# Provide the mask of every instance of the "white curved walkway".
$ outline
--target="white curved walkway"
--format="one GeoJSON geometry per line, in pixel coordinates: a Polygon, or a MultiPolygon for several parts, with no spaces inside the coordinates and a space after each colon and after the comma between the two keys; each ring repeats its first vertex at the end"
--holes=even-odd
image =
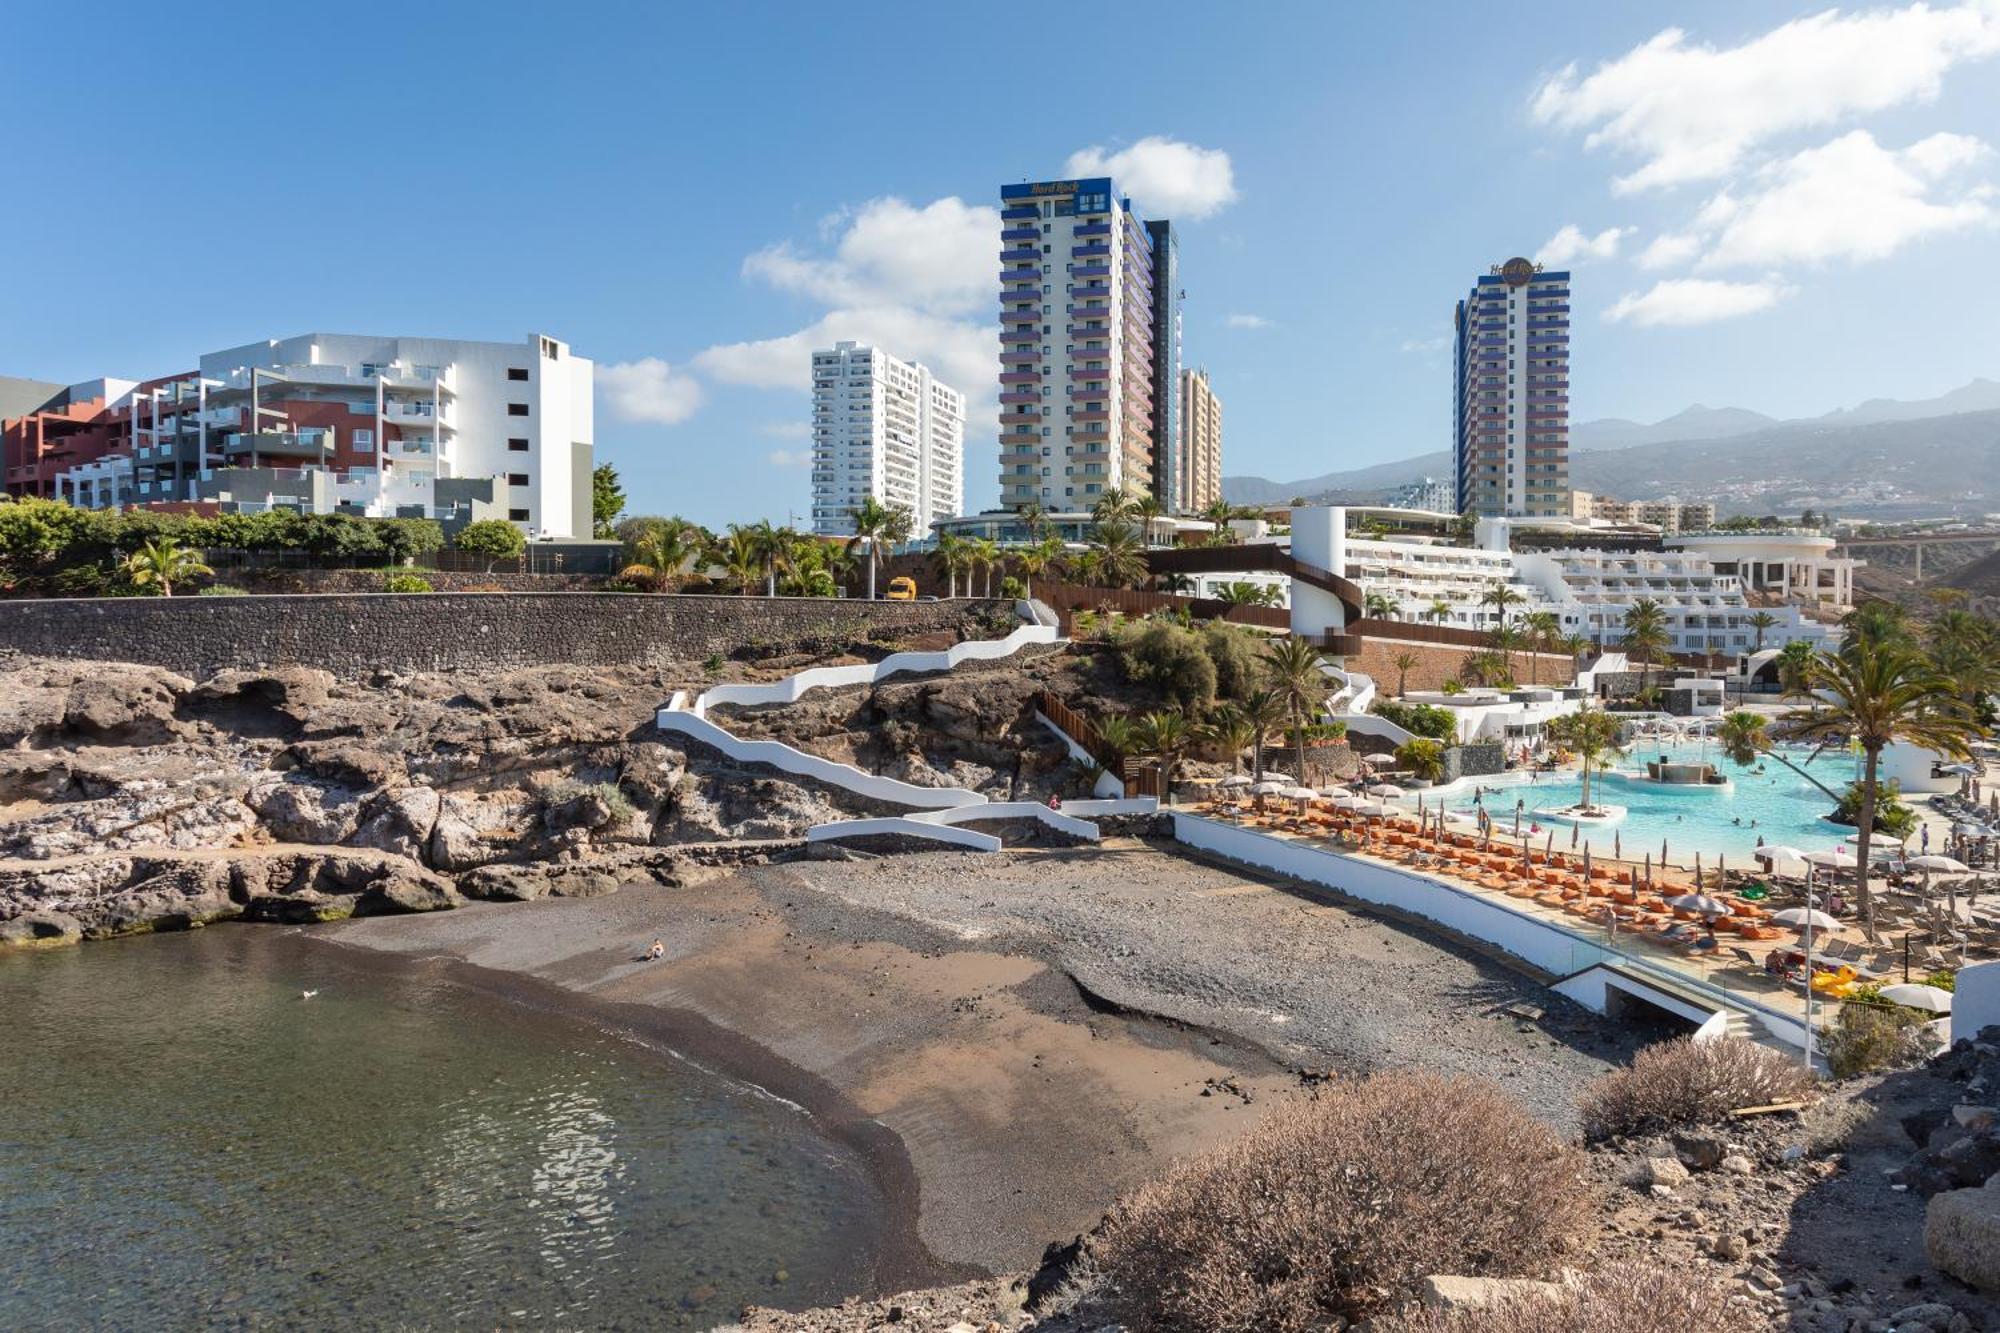
{"type": "Polygon", "coordinates": [[[1038,802],[995,802],[971,789],[922,787],[829,760],[777,741],[739,738],[705,716],[710,706],[765,706],[792,703],[812,689],[872,685],[900,674],[946,672],[966,662],[1000,660],[1028,646],[1061,642],[1052,615],[1027,601],[1016,606],[1028,623],[1001,639],[968,641],[942,651],[897,653],[873,664],[809,669],[773,683],[717,685],[691,700],[684,691],[676,692],[655,717],[659,729],[698,741],[738,762],[765,765],[885,803],[907,806],[917,814],[834,821],[809,828],[808,841],[898,833],[984,851],[999,850],[1000,839],[960,824],[1027,818],[1081,840],[1096,841],[1098,826],[1079,816],[1154,812],[1158,803],[1151,798],[1075,802],[1060,812],[1038,802]]]}

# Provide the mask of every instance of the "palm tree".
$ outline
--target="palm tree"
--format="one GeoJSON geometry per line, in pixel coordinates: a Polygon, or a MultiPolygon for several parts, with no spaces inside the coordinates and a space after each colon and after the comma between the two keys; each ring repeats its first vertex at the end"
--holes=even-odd
{"type": "Polygon", "coordinates": [[[1497,619],[1497,625],[1505,626],[1508,608],[1526,601],[1526,597],[1506,583],[1494,583],[1480,598],[1481,605],[1491,607],[1497,619]]]}
{"type": "Polygon", "coordinates": [[[910,539],[913,522],[912,514],[906,507],[885,505],[873,495],[869,495],[851,513],[854,534],[851,545],[866,545],[868,559],[867,598],[872,601],[877,597],[877,573],[881,548],[885,543],[892,548],[910,539]]]}
{"type": "Polygon", "coordinates": [[[1198,729],[1198,735],[1204,743],[1221,749],[1229,753],[1232,775],[1240,771],[1242,751],[1254,743],[1256,736],[1256,729],[1246,716],[1235,707],[1226,705],[1216,709],[1198,729]]]}
{"type": "Polygon", "coordinates": [[[1652,598],[1642,598],[1626,610],[1623,619],[1625,633],[1620,643],[1627,650],[1639,656],[1642,664],[1641,694],[1650,689],[1650,669],[1656,654],[1664,651],[1670,642],[1663,607],[1652,598]]]}
{"type": "Polygon", "coordinates": [[[1577,754],[1581,766],[1580,805],[1585,810],[1591,809],[1591,774],[1604,754],[1620,752],[1618,721],[1601,710],[1586,708],[1552,719],[1544,727],[1550,737],[1577,754]]]}
{"type": "Polygon", "coordinates": [[[1406,686],[1407,674],[1421,663],[1420,657],[1414,652],[1406,650],[1398,654],[1392,661],[1398,672],[1398,682],[1397,695],[1398,699],[1406,697],[1406,686]]]}
{"type": "Polygon", "coordinates": [[[125,568],[134,586],[156,586],[161,596],[172,598],[174,582],[214,573],[213,569],[204,562],[199,551],[185,547],[172,537],[159,537],[145,543],[126,560],[125,568]]]}
{"type": "Polygon", "coordinates": [[[1433,600],[1429,607],[1429,612],[1434,624],[1441,626],[1448,617],[1452,614],[1453,608],[1449,600],[1439,596],[1433,600]]]}
{"type": "Polygon", "coordinates": [[[1977,711],[1984,696],[2000,690],[2000,637],[1993,623],[1962,609],[1954,607],[1941,612],[1931,624],[1927,635],[1931,660],[1940,672],[1950,678],[1958,694],[1977,711]]]}
{"type": "Polygon", "coordinates": [[[788,556],[790,544],[789,529],[777,528],[767,520],[760,520],[748,528],[764,571],[767,587],[766,596],[775,598],[778,568],[788,556]]]}
{"type": "Polygon", "coordinates": [[[1237,508],[1224,499],[1217,498],[1202,509],[1198,516],[1203,520],[1211,524],[1213,538],[1220,538],[1226,525],[1236,516],[1237,508]]]}
{"type": "Polygon", "coordinates": [[[1052,566],[1058,565],[1063,555],[1063,544],[1059,538],[1049,535],[1029,545],[1015,550],[1014,557],[1024,576],[1024,594],[1032,599],[1033,593],[1033,578],[1052,566]]]}
{"type": "Polygon", "coordinates": [[[1143,551],[1135,530],[1128,524],[1117,521],[1100,521],[1094,525],[1091,534],[1091,569],[1104,586],[1121,588],[1128,587],[1142,579],[1147,571],[1143,551]]]}
{"type": "Polygon", "coordinates": [[[1904,741],[1943,755],[1965,758],[1970,741],[1986,734],[1947,676],[1941,674],[1922,652],[1905,639],[1862,636],[1844,642],[1839,652],[1818,654],[1807,673],[1807,687],[1828,699],[1826,710],[1787,717],[1801,738],[1828,740],[1850,737],[1861,746],[1864,758],[1860,807],[1857,813],[1857,895],[1869,939],[1877,938],[1868,872],[1875,813],[1880,792],[1878,773],[1881,751],[1891,742],[1904,741]]]}
{"type": "MultiPolygon", "coordinates": [[[[993,539],[977,538],[970,542],[971,572],[984,572],[983,596],[991,597],[994,570],[1001,564],[1002,556],[1001,549],[993,539]]],[[[970,582],[968,578],[968,595],[970,591],[970,582]]]]}
{"type": "Polygon", "coordinates": [[[1573,677],[1579,671],[1582,657],[1593,649],[1594,644],[1588,637],[1579,632],[1574,632],[1562,636],[1558,641],[1558,646],[1571,657],[1573,677]]]}
{"type": "Polygon", "coordinates": [[[1806,698],[1811,697],[1807,679],[1817,652],[1805,640],[1792,640],[1782,648],[1776,661],[1779,684],[1784,696],[1806,698]]]}
{"type": "Polygon", "coordinates": [[[1375,619],[1395,619],[1400,609],[1400,604],[1398,600],[1381,591],[1369,591],[1364,598],[1364,616],[1375,619]]]}
{"type": "Polygon", "coordinates": [[[1761,653],[1766,631],[1778,624],[1778,618],[1767,611],[1760,610],[1749,617],[1747,623],[1755,630],[1755,638],[1753,653],[1761,653]]]}
{"type": "Polygon", "coordinates": [[[1843,645],[1864,641],[1883,643],[1891,641],[1909,642],[1913,639],[1907,614],[1899,604],[1882,601],[1872,601],[1859,606],[1842,618],[1843,645]]]}
{"type": "Polygon", "coordinates": [[[1561,634],[1560,620],[1552,610],[1538,610],[1523,617],[1522,623],[1530,656],[1531,685],[1538,684],[1539,654],[1553,646],[1561,634]]]}
{"type": "Polygon", "coordinates": [[[1127,506],[1128,515],[1139,520],[1143,537],[1148,545],[1153,544],[1157,536],[1156,524],[1164,515],[1164,507],[1155,495],[1146,492],[1127,506]]]}
{"type": "Polygon", "coordinates": [[[1302,785],[1306,779],[1305,756],[1305,728],[1308,718],[1319,714],[1330,691],[1323,658],[1319,650],[1299,636],[1289,635],[1267,644],[1263,659],[1269,680],[1283,702],[1291,720],[1294,736],[1298,780],[1302,785]]]}
{"type": "Polygon", "coordinates": [[[1090,512],[1094,520],[1100,524],[1126,517],[1130,511],[1131,502],[1123,490],[1115,486],[1104,489],[1094,503],[1090,512]]]}
{"type": "Polygon", "coordinates": [[[1029,500],[1016,511],[1033,539],[1039,540],[1046,536],[1046,532],[1049,522],[1046,511],[1038,500],[1029,500]]]}
{"type": "Polygon", "coordinates": [[[1136,727],[1130,718],[1120,714],[1111,714],[1092,720],[1092,728],[1101,747],[1109,751],[1118,768],[1117,776],[1123,780],[1122,765],[1124,758],[1138,749],[1136,727]]]}
{"type": "Polygon", "coordinates": [[[1512,655],[1521,649],[1526,641],[1526,635],[1520,627],[1503,623],[1489,632],[1489,639],[1498,658],[1500,670],[1509,683],[1514,679],[1512,655]]]}
{"type": "Polygon", "coordinates": [[[621,577],[649,580],[670,591],[682,574],[687,564],[701,555],[704,549],[703,532],[698,526],[678,516],[670,516],[662,519],[644,521],[645,525],[632,539],[630,544],[633,563],[621,571],[621,577]]]}
{"type": "Polygon", "coordinates": [[[935,557],[948,577],[948,598],[957,598],[957,576],[962,572],[969,572],[973,558],[969,540],[952,533],[940,533],[935,549],[935,557]]]}
{"type": "Polygon", "coordinates": [[[1721,720],[1716,736],[1720,749],[1737,765],[1747,767],[1766,756],[1777,761],[1810,782],[1838,804],[1843,797],[1774,748],[1765,716],[1748,710],[1738,710],[1725,715],[1721,720]]]}
{"type": "Polygon", "coordinates": [[[1231,605],[1275,606],[1281,593],[1276,586],[1245,581],[1233,581],[1215,589],[1215,598],[1231,605]]]}
{"type": "Polygon", "coordinates": [[[723,567],[727,577],[737,584],[739,594],[747,595],[752,585],[763,576],[766,567],[761,539],[753,529],[743,525],[731,524],[725,536],[710,550],[709,558],[723,567]]]}
{"type": "Polygon", "coordinates": [[[1261,782],[1264,772],[1264,751],[1270,735],[1283,725],[1286,715],[1286,705],[1282,696],[1275,690],[1266,688],[1253,691],[1242,700],[1239,711],[1244,723],[1252,730],[1253,776],[1261,782]]]}
{"type": "Polygon", "coordinates": [[[1160,800],[1171,805],[1172,778],[1176,761],[1190,739],[1189,727],[1182,712],[1169,710],[1145,714],[1138,726],[1137,738],[1142,747],[1159,757],[1160,800]]]}

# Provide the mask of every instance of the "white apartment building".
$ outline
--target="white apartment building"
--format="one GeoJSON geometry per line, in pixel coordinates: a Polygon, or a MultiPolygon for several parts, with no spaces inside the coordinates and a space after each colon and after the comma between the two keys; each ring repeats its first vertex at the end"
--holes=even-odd
{"type": "Polygon", "coordinates": [[[1864,561],[1835,555],[1836,539],[1812,529],[1785,529],[1736,532],[1684,531],[1663,541],[1667,548],[1703,556],[1719,574],[1735,575],[1751,593],[1823,605],[1831,612],[1843,613],[1854,606],[1854,572],[1864,561]]]}
{"type": "Polygon", "coordinates": [[[1174,470],[1175,493],[1170,499],[1171,512],[1197,515],[1221,497],[1222,461],[1222,405],[1211,385],[1205,368],[1191,368],[1180,371],[1178,388],[1179,404],[1175,448],[1178,465],[1174,470]]]}
{"type": "Polygon", "coordinates": [[[515,521],[534,539],[589,538],[592,532],[593,366],[556,339],[536,334],[516,343],[313,333],[253,343],[203,355],[197,372],[135,385],[83,425],[104,434],[97,456],[54,476],[54,493],[81,505],[203,503],[242,513],[285,507],[303,512],[437,519],[451,527],[488,517],[515,521]]]}
{"type": "Polygon", "coordinates": [[[912,536],[924,537],[935,520],[958,514],[963,498],[964,395],[934,378],[926,367],[901,360],[881,350],[847,341],[813,355],[813,529],[820,536],[852,536],[852,513],[870,495],[885,506],[905,508],[912,515],[912,536]]]}
{"type": "Polygon", "coordinates": [[[1155,413],[1157,396],[1177,391],[1174,382],[1156,383],[1155,255],[1152,235],[1107,177],[1003,186],[1001,205],[1000,505],[1011,510],[1036,505],[1047,511],[1088,510],[1103,491],[1114,487],[1134,495],[1155,490],[1155,413]]]}
{"type": "Polygon", "coordinates": [[[1684,551],[1565,550],[1515,553],[1514,560],[1521,578],[1540,587],[1557,606],[1565,633],[1576,633],[1604,647],[1616,648],[1623,637],[1625,614],[1641,600],[1650,599],[1661,606],[1672,653],[1733,654],[1752,650],[1759,635],[1749,619],[1763,609],[1777,621],[1763,632],[1763,646],[1774,649],[1799,638],[1818,645],[1835,636],[1833,627],[1807,617],[1797,604],[1778,604],[1763,608],[1752,606],[1737,575],[1720,573],[1705,555],[1684,551]]]}

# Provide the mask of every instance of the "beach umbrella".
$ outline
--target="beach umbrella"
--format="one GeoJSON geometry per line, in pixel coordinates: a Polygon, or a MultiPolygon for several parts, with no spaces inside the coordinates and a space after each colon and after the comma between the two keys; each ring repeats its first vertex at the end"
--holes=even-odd
{"type": "Polygon", "coordinates": [[[1350,794],[1334,799],[1333,804],[1336,809],[1350,811],[1358,810],[1369,803],[1366,798],[1350,794]]]}
{"type": "Polygon", "coordinates": [[[1245,774],[1233,774],[1221,779],[1218,785],[1224,788],[1238,788],[1251,786],[1254,780],[1245,774]]]}
{"type": "Polygon", "coordinates": [[[1395,757],[1391,754],[1377,753],[1363,756],[1364,764],[1374,767],[1389,766],[1395,764],[1395,757]]]}
{"type": "Polygon", "coordinates": [[[1553,857],[1553,824],[1547,831],[1544,853],[1544,864],[1551,864],[1553,857]]]}
{"type": "Polygon", "coordinates": [[[1312,800],[1317,794],[1312,788],[1301,786],[1286,788],[1282,795],[1291,798],[1301,800],[1312,800]]]}
{"type": "Polygon", "coordinates": [[[1909,868],[1953,874],[1961,874],[1970,873],[1970,867],[1951,857],[1934,854],[1927,854],[1908,859],[1905,863],[1909,868]]]}
{"type": "MultiPolygon", "coordinates": [[[[1694,874],[1695,885],[1698,889],[1704,884],[1701,854],[1698,850],[1695,855],[1694,874]]],[[[1663,853],[1662,862],[1664,867],[1665,858],[1663,853]]]]}
{"type": "Polygon", "coordinates": [[[1280,794],[1290,789],[1290,783],[1271,779],[1253,784],[1249,791],[1256,795],[1263,795],[1280,794]]]}
{"type": "Polygon", "coordinates": [[[1823,849],[1805,853],[1798,858],[1810,865],[1822,867],[1851,868],[1853,864],[1853,854],[1843,846],[1837,846],[1832,849],[1823,849]]]}
{"type": "Polygon", "coordinates": [[[1570,842],[1571,849],[1575,851],[1580,833],[1580,825],[1572,822],[1571,826],[1572,834],[1570,842]]]}
{"type": "Polygon", "coordinates": [[[1958,762],[1942,767],[1942,772],[1958,775],[1974,775],[1981,772],[1980,766],[1965,762],[1958,762]]]}
{"type": "Polygon", "coordinates": [[[1653,877],[1652,864],[1650,853],[1649,852],[1644,855],[1644,862],[1643,866],[1646,883],[1650,886],[1653,877]]]}
{"type": "Polygon", "coordinates": [[[1663,837],[1660,859],[1661,864],[1663,867],[1669,862],[1668,845],[1667,840],[1663,837]]]}
{"type": "Polygon", "coordinates": [[[1381,783],[1375,785],[1370,789],[1376,797],[1384,799],[1392,799],[1404,797],[1406,793],[1404,789],[1392,783],[1381,783]]]}
{"type": "Polygon", "coordinates": [[[1614,858],[1622,859],[1622,837],[1619,831],[1614,830],[1614,858]]]}
{"type": "Polygon", "coordinates": [[[1823,930],[1839,930],[1842,924],[1829,914],[1814,909],[1794,908],[1778,912],[1771,919],[1778,924],[1803,930],[1807,927],[1823,930]]]}
{"type": "Polygon", "coordinates": [[[1679,910],[1691,911],[1701,915],[1711,917],[1732,915],[1734,909],[1725,901],[1706,894],[1696,892],[1677,896],[1668,900],[1669,905],[1679,910]]]}
{"type": "Polygon", "coordinates": [[[1917,983],[1900,983],[1883,987],[1879,994],[1881,998],[1895,1004],[1936,1013],[1951,1013],[1954,994],[1939,987],[1917,983]]]}
{"type": "Polygon", "coordinates": [[[1988,832],[1983,826],[1968,822],[1961,822],[1954,825],[1954,832],[1963,837],[1980,837],[1989,836],[1988,832]]]}
{"type": "Polygon", "coordinates": [[[1590,843],[1586,841],[1583,847],[1583,878],[1587,883],[1591,874],[1591,856],[1590,843]]]}

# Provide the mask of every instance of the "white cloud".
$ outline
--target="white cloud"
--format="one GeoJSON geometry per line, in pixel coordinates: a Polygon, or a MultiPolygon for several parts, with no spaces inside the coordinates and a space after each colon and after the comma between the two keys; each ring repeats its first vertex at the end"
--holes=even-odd
{"type": "Polygon", "coordinates": [[[940,313],[967,313],[993,303],[997,292],[999,218],[997,210],[948,197],[920,207],[889,196],[822,220],[823,238],[838,233],[832,254],[811,256],[784,242],[752,253],[742,264],[745,276],[837,306],[904,305],[940,313]]]}
{"type": "Polygon", "coordinates": [[[700,383],[684,374],[676,375],[668,362],[651,356],[633,362],[599,365],[595,372],[595,384],[612,415],[627,421],[674,425],[695,414],[705,397],[700,383]]]}
{"type": "Polygon", "coordinates": [[[878,346],[900,358],[923,363],[948,384],[973,398],[997,391],[998,326],[948,319],[899,306],[835,310],[795,333],[772,338],[710,347],[696,356],[695,364],[705,375],[722,382],[771,389],[808,389],[811,353],[845,339],[878,346]]]}
{"type": "Polygon", "coordinates": [[[1925,4],[1847,14],[1833,9],[1789,22],[1731,48],[1691,42],[1685,30],[1669,28],[1583,77],[1574,63],[1543,82],[1531,99],[1532,114],[1540,121],[1569,131],[1588,130],[1586,145],[1640,158],[1640,166],[1612,183],[1618,193],[1723,178],[1739,168],[1751,152],[1776,136],[1939,96],[1943,76],[1955,65],[2000,53],[2000,7],[1991,0],[1972,0],[1964,5],[1933,8],[1925,4]]]}
{"type": "Polygon", "coordinates": [[[1672,279],[1659,281],[1646,293],[1628,293],[1603,313],[1606,321],[1629,322],[1644,327],[1697,325],[1754,313],[1768,308],[1791,294],[1792,289],[1775,280],[1741,283],[1704,279],[1672,279]]]}
{"type": "Polygon", "coordinates": [[[1212,215],[1236,200],[1232,163],[1227,151],[1206,148],[1158,136],[1149,136],[1116,153],[1095,145],[1071,154],[1064,168],[1069,177],[1109,176],[1146,214],[1177,219],[1198,220],[1212,215]]]}
{"type": "Polygon", "coordinates": [[[1996,217],[1989,188],[1967,186],[1934,198],[1954,178],[1992,153],[1979,139],[1941,132],[1899,151],[1882,148],[1867,131],[1857,130],[1765,168],[1756,178],[1757,190],[1740,198],[1722,194],[1702,211],[1704,220],[1720,229],[1698,268],[1879,261],[1919,238],[1988,224],[1996,217]]]}
{"type": "Polygon", "coordinates": [[[1264,329],[1272,326],[1273,321],[1263,316],[1247,313],[1231,313],[1226,318],[1226,326],[1233,329],[1264,329]]]}
{"type": "Polygon", "coordinates": [[[1579,260],[1607,260],[1616,256],[1622,238],[1635,229],[1614,227],[1606,229],[1592,237],[1573,224],[1566,224],[1536,253],[1536,262],[1554,266],[1564,266],[1579,260]]]}
{"type": "Polygon", "coordinates": [[[1400,350],[1405,353],[1420,354],[1430,354],[1440,352],[1450,347],[1453,340],[1451,334],[1446,333],[1423,339],[1407,339],[1400,344],[1400,350]]]}
{"type": "Polygon", "coordinates": [[[1655,238],[1636,259],[1641,269],[1652,270],[1677,266],[1693,258],[1702,248],[1701,236],[1687,233],[1666,233],[1655,238]]]}
{"type": "Polygon", "coordinates": [[[766,457],[769,464],[773,466],[791,468],[809,467],[813,460],[812,450],[791,450],[777,449],[769,452],[766,457]]]}
{"type": "Polygon", "coordinates": [[[800,439],[809,438],[812,434],[812,424],[804,420],[770,422],[760,426],[761,433],[769,437],[783,439],[800,439]]]}

